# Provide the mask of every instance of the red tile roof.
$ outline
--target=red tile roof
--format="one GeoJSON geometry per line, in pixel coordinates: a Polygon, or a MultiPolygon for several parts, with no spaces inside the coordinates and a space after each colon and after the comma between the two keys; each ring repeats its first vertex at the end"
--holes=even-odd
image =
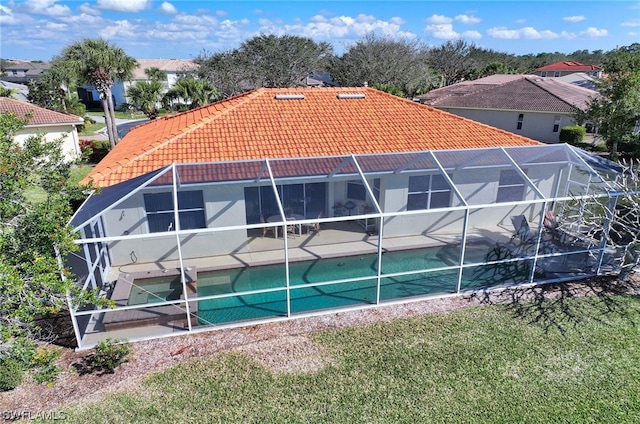
{"type": "Polygon", "coordinates": [[[116,184],[174,163],[187,163],[284,158],[315,157],[339,155],[504,146],[537,145],[537,141],[479,123],[373,89],[362,88],[314,88],[260,89],[173,116],[160,118],[134,128],[94,169],[83,182],[93,181],[94,185],[104,187],[116,184]],[[283,95],[302,95],[303,99],[276,99],[283,95]],[[350,94],[360,98],[338,98],[350,94]]]}
{"type": "Polygon", "coordinates": [[[12,112],[22,119],[28,119],[27,126],[49,125],[62,124],[79,124],[83,123],[83,119],[75,115],[49,110],[33,104],[6,97],[0,97],[0,113],[12,112]]]}
{"type": "Polygon", "coordinates": [[[417,96],[420,101],[435,107],[530,111],[545,112],[572,113],[577,109],[586,109],[591,98],[598,96],[597,92],[562,81],[555,78],[545,78],[534,75],[512,75],[507,78],[493,76],[456,84],[431,91],[423,95],[417,96]]]}
{"type": "Polygon", "coordinates": [[[588,65],[573,61],[565,61],[563,62],[559,62],[541,67],[537,68],[536,71],[568,71],[577,72],[598,71],[602,71],[604,68],[594,65],[588,65]]]}

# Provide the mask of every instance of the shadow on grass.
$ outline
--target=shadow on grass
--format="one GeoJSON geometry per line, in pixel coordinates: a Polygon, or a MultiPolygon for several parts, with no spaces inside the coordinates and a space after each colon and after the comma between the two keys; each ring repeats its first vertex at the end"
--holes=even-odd
{"type": "Polygon", "coordinates": [[[578,298],[589,297],[593,299],[592,305],[597,314],[589,313],[588,318],[609,326],[607,318],[622,318],[631,322],[633,326],[637,325],[636,318],[640,309],[640,303],[626,301],[622,296],[630,296],[638,297],[640,282],[637,277],[632,277],[622,280],[612,277],[598,277],[572,282],[552,283],[529,287],[516,287],[499,290],[484,289],[473,292],[466,298],[476,300],[482,304],[495,305],[505,305],[517,318],[526,320],[530,323],[541,325],[547,331],[554,329],[564,333],[567,328],[577,326],[584,322],[585,316],[583,311],[584,305],[573,300],[578,298]]]}

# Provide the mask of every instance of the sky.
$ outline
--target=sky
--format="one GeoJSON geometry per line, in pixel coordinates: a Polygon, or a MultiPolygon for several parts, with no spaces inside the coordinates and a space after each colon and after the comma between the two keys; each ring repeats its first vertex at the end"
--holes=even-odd
{"type": "Polygon", "coordinates": [[[204,52],[213,53],[237,48],[245,41],[259,34],[294,35],[331,43],[336,54],[341,54],[371,31],[381,36],[419,40],[430,46],[438,46],[449,40],[462,39],[483,48],[518,55],[552,52],[570,53],[579,50],[610,50],[640,41],[640,1],[573,0],[557,1],[504,1],[496,0],[474,1],[316,1],[281,1],[95,0],[0,0],[0,58],[48,61],[76,40],[100,37],[125,50],[128,55],[141,59],[180,58],[191,59],[204,52]]]}

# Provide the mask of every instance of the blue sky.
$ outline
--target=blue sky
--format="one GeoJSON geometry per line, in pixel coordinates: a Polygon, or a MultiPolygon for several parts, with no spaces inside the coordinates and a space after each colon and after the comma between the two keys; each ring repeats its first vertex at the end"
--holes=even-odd
{"type": "Polygon", "coordinates": [[[553,52],[570,53],[577,50],[608,50],[640,41],[640,1],[449,1],[257,1],[117,0],[77,1],[61,0],[0,0],[0,57],[30,60],[49,60],[67,45],[79,39],[101,37],[120,47],[135,58],[193,58],[203,51],[214,52],[236,48],[244,41],[260,33],[287,34],[310,37],[316,41],[330,42],[338,54],[367,33],[374,31],[381,35],[421,40],[431,46],[437,46],[448,40],[461,38],[482,47],[514,54],[553,52]]]}

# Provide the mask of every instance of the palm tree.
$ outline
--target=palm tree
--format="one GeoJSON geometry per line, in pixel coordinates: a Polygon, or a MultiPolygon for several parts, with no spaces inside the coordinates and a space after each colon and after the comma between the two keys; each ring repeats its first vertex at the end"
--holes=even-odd
{"type": "Polygon", "coordinates": [[[165,101],[172,101],[177,99],[181,99],[187,103],[190,109],[209,104],[220,99],[221,99],[221,94],[213,84],[208,80],[191,77],[179,79],[174,86],[169,90],[165,96],[165,101]]]}
{"type": "Polygon", "coordinates": [[[138,81],[132,86],[127,89],[127,96],[132,104],[139,110],[141,110],[148,118],[152,120],[157,118],[159,114],[157,106],[162,99],[164,86],[161,82],[154,80],[149,81],[138,81]]]}
{"type": "Polygon", "coordinates": [[[125,53],[123,49],[117,47],[102,39],[86,39],[75,42],[63,49],[60,58],[75,74],[80,82],[93,85],[100,95],[101,102],[103,107],[109,140],[113,149],[118,140],[115,117],[115,112],[111,90],[115,78],[123,81],[131,79],[133,70],[137,64],[136,60],[125,53]]]}

